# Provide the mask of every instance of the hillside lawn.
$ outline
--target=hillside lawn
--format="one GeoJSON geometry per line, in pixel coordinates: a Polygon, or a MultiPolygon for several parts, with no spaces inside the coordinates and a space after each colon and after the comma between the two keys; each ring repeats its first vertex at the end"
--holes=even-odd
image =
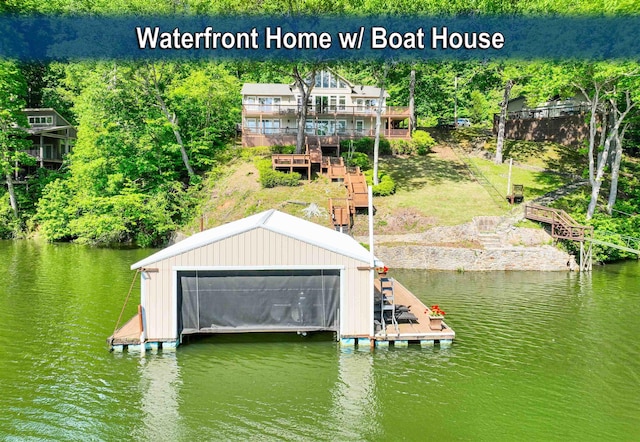
{"type": "MultiPolygon", "coordinates": [[[[499,166],[487,159],[471,156],[470,160],[502,196],[487,190],[487,184],[481,184],[470,171],[468,167],[447,144],[439,144],[426,156],[390,156],[380,158],[380,168],[395,179],[397,190],[393,196],[373,198],[376,209],[374,228],[377,234],[396,234],[421,232],[435,226],[447,226],[465,223],[480,215],[507,215],[514,209],[505,200],[509,166],[507,162],[499,166]]],[[[309,219],[331,228],[328,213],[328,198],[346,198],[346,191],[342,183],[330,181],[324,177],[317,177],[310,182],[304,180],[296,187],[261,188],[253,158],[269,156],[265,149],[241,149],[234,159],[216,169],[205,179],[200,210],[204,228],[211,228],[265,210],[273,208],[303,218],[305,208],[313,202],[319,207],[319,214],[309,219]]],[[[525,185],[525,202],[561,186],[570,180],[559,175],[542,170],[539,165],[543,156],[538,151],[529,161],[523,157],[512,169],[512,183],[525,185]]],[[[357,235],[367,234],[367,214],[357,214],[353,232],[357,235]]],[[[200,216],[182,230],[187,235],[200,229],[200,216]]],[[[554,147],[547,147],[548,158],[555,158],[554,147]]]]}

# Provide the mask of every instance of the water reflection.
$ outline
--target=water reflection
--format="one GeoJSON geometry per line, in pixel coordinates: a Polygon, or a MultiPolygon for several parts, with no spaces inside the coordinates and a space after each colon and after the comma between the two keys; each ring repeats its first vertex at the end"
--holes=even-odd
{"type": "Polygon", "coordinates": [[[364,351],[342,346],[339,350],[338,367],[338,379],[334,387],[332,395],[334,400],[333,417],[336,428],[341,429],[340,438],[353,440],[362,438],[362,432],[379,433],[377,414],[378,408],[375,397],[376,388],[373,365],[374,355],[368,348],[364,351]]]}
{"type": "Polygon", "coordinates": [[[140,406],[143,425],[134,435],[137,439],[148,440],[180,440],[180,425],[179,398],[181,381],[180,372],[175,352],[166,352],[158,354],[147,354],[140,358],[139,370],[140,374],[140,385],[139,389],[142,393],[140,406]]]}

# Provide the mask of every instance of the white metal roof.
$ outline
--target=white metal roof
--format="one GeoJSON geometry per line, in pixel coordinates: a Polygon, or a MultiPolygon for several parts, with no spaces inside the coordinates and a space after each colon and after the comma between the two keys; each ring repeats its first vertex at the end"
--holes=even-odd
{"type": "Polygon", "coordinates": [[[258,228],[263,228],[334,252],[349,257],[368,263],[370,259],[370,252],[350,236],[291,215],[272,209],[195,234],[144,259],[132,265],[130,269],[134,270],[215,242],[258,228]]]}

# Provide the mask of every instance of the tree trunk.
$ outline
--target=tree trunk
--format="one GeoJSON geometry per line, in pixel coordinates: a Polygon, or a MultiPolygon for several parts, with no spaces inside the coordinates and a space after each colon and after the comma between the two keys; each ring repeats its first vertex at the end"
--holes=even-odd
{"type": "Polygon", "coordinates": [[[503,151],[505,135],[505,124],[506,118],[507,108],[512,87],[513,87],[514,83],[513,79],[508,79],[505,85],[503,99],[500,105],[500,114],[498,128],[497,140],[496,149],[496,153],[494,161],[497,164],[501,164],[503,160],[503,151]]]}
{"type": "Polygon", "coordinates": [[[158,97],[161,103],[163,113],[167,119],[171,124],[174,135],[179,146],[183,162],[188,172],[190,178],[196,175],[193,169],[190,164],[190,161],[183,142],[175,114],[170,114],[168,109],[165,105],[161,97],[158,97]]]}
{"type": "Polygon", "coordinates": [[[9,195],[10,199],[10,204],[13,211],[15,217],[18,218],[19,213],[15,191],[13,184],[11,173],[7,173],[6,176],[6,181],[9,195]]]}
{"type": "Polygon", "coordinates": [[[415,110],[415,72],[416,74],[415,68],[412,68],[410,73],[409,94],[409,109],[410,117],[409,121],[410,135],[416,130],[417,123],[416,119],[415,110]]]}
{"type": "Polygon", "coordinates": [[[183,142],[177,121],[176,115],[170,112],[161,94],[155,67],[147,65],[148,77],[144,79],[147,84],[147,88],[149,88],[149,83],[148,76],[153,76],[152,77],[153,85],[153,94],[163,114],[171,125],[174,135],[179,146],[183,162],[187,170],[190,179],[194,177],[195,173],[192,167],[191,167],[189,158],[183,142]]]}
{"type": "Polygon", "coordinates": [[[608,199],[607,210],[608,214],[611,215],[614,206],[617,198],[617,191],[619,174],[621,162],[622,154],[623,154],[622,147],[622,136],[615,136],[614,140],[614,144],[615,148],[614,155],[615,155],[612,166],[610,190],[608,199]]]}
{"type": "MultiPolygon", "coordinates": [[[[619,174],[622,156],[623,155],[622,142],[628,125],[626,123],[620,132],[620,123],[613,126],[619,129],[614,133],[615,153],[615,157],[612,165],[610,190],[607,207],[607,211],[611,216],[617,197],[617,193],[619,174]]],[[[631,104],[630,95],[628,91],[625,92],[626,104],[626,109],[624,113],[619,113],[615,101],[611,100],[613,109],[614,119],[623,119],[629,111],[635,104],[631,104]]]]}
{"type": "Polygon", "coordinates": [[[308,113],[308,101],[311,95],[311,93],[315,84],[315,80],[316,68],[312,69],[309,75],[310,79],[309,84],[306,84],[302,75],[299,71],[297,66],[294,66],[292,74],[294,78],[295,84],[301,97],[301,101],[298,114],[296,145],[296,154],[302,154],[304,146],[306,124],[308,113]]]}
{"type": "MultiPolygon", "coordinates": [[[[591,194],[591,198],[585,219],[590,220],[594,215],[604,174],[604,170],[607,164],[608,157],[612,143],[621,143],[620,128],[628,112],[635,106],[631,103],[629,93],[626,91],[627,106],[624,112],[619,111],[615,98],[610,99],[612,123],[605,141],[602,153],[598,161],[596,174],[591,194]]],[[[617,192],[617,177],[616,179],[616,194],[617,192]]]]}
{"type": "Polygon", "coordinates": [[[378,175],[379,157],[380,130],[381,122],[381,116],[383,105],[384,96],[385,88],[384,90],[386,76],[388,71],[387,65],[385,64],[382,77],[380,81],[380,93],[378,102],[378,106],[376,110],[376,122],[375,135],[374,148],[373,181],[373,185],[378,185],[379,183],[378,175]]]}

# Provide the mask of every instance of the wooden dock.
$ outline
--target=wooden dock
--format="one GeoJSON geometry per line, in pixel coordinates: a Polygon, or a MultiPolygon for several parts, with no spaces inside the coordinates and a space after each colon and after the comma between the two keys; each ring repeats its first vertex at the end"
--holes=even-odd
{"type": "Polygon", "coordinates": [[[142,323],[142,319],[141,306],[139,306],[137,314],[133,316],[130,320],[121,327],[114,331],[114,334],[107,339],[108,344],[112,347],[119,346],[124,346],[140,344],[140,339],[143,328],[142,323]]]}
{"type": "MultiPolygon", "coordinates": [[[[374,339],[377,341],[418,341],[422,343],[428,342],[432,344],[436,342],[450,344],[455,337],[455,332],[443,321],[441,330],[431,330],[429,315],[430,309],[425,305],[412,293],[398,281],[394,280],[393,288],[395,305],[409,306],[409,312],[413,314],[418,319],[408,322],[402,322],[397,324],[397,328],[392,324],[386,324],[386,327],[375,334],[374,339]]],[[[376,300],[382,297],[380,280],[376,279],[375,284],[376,292],[376,300]]]]}

